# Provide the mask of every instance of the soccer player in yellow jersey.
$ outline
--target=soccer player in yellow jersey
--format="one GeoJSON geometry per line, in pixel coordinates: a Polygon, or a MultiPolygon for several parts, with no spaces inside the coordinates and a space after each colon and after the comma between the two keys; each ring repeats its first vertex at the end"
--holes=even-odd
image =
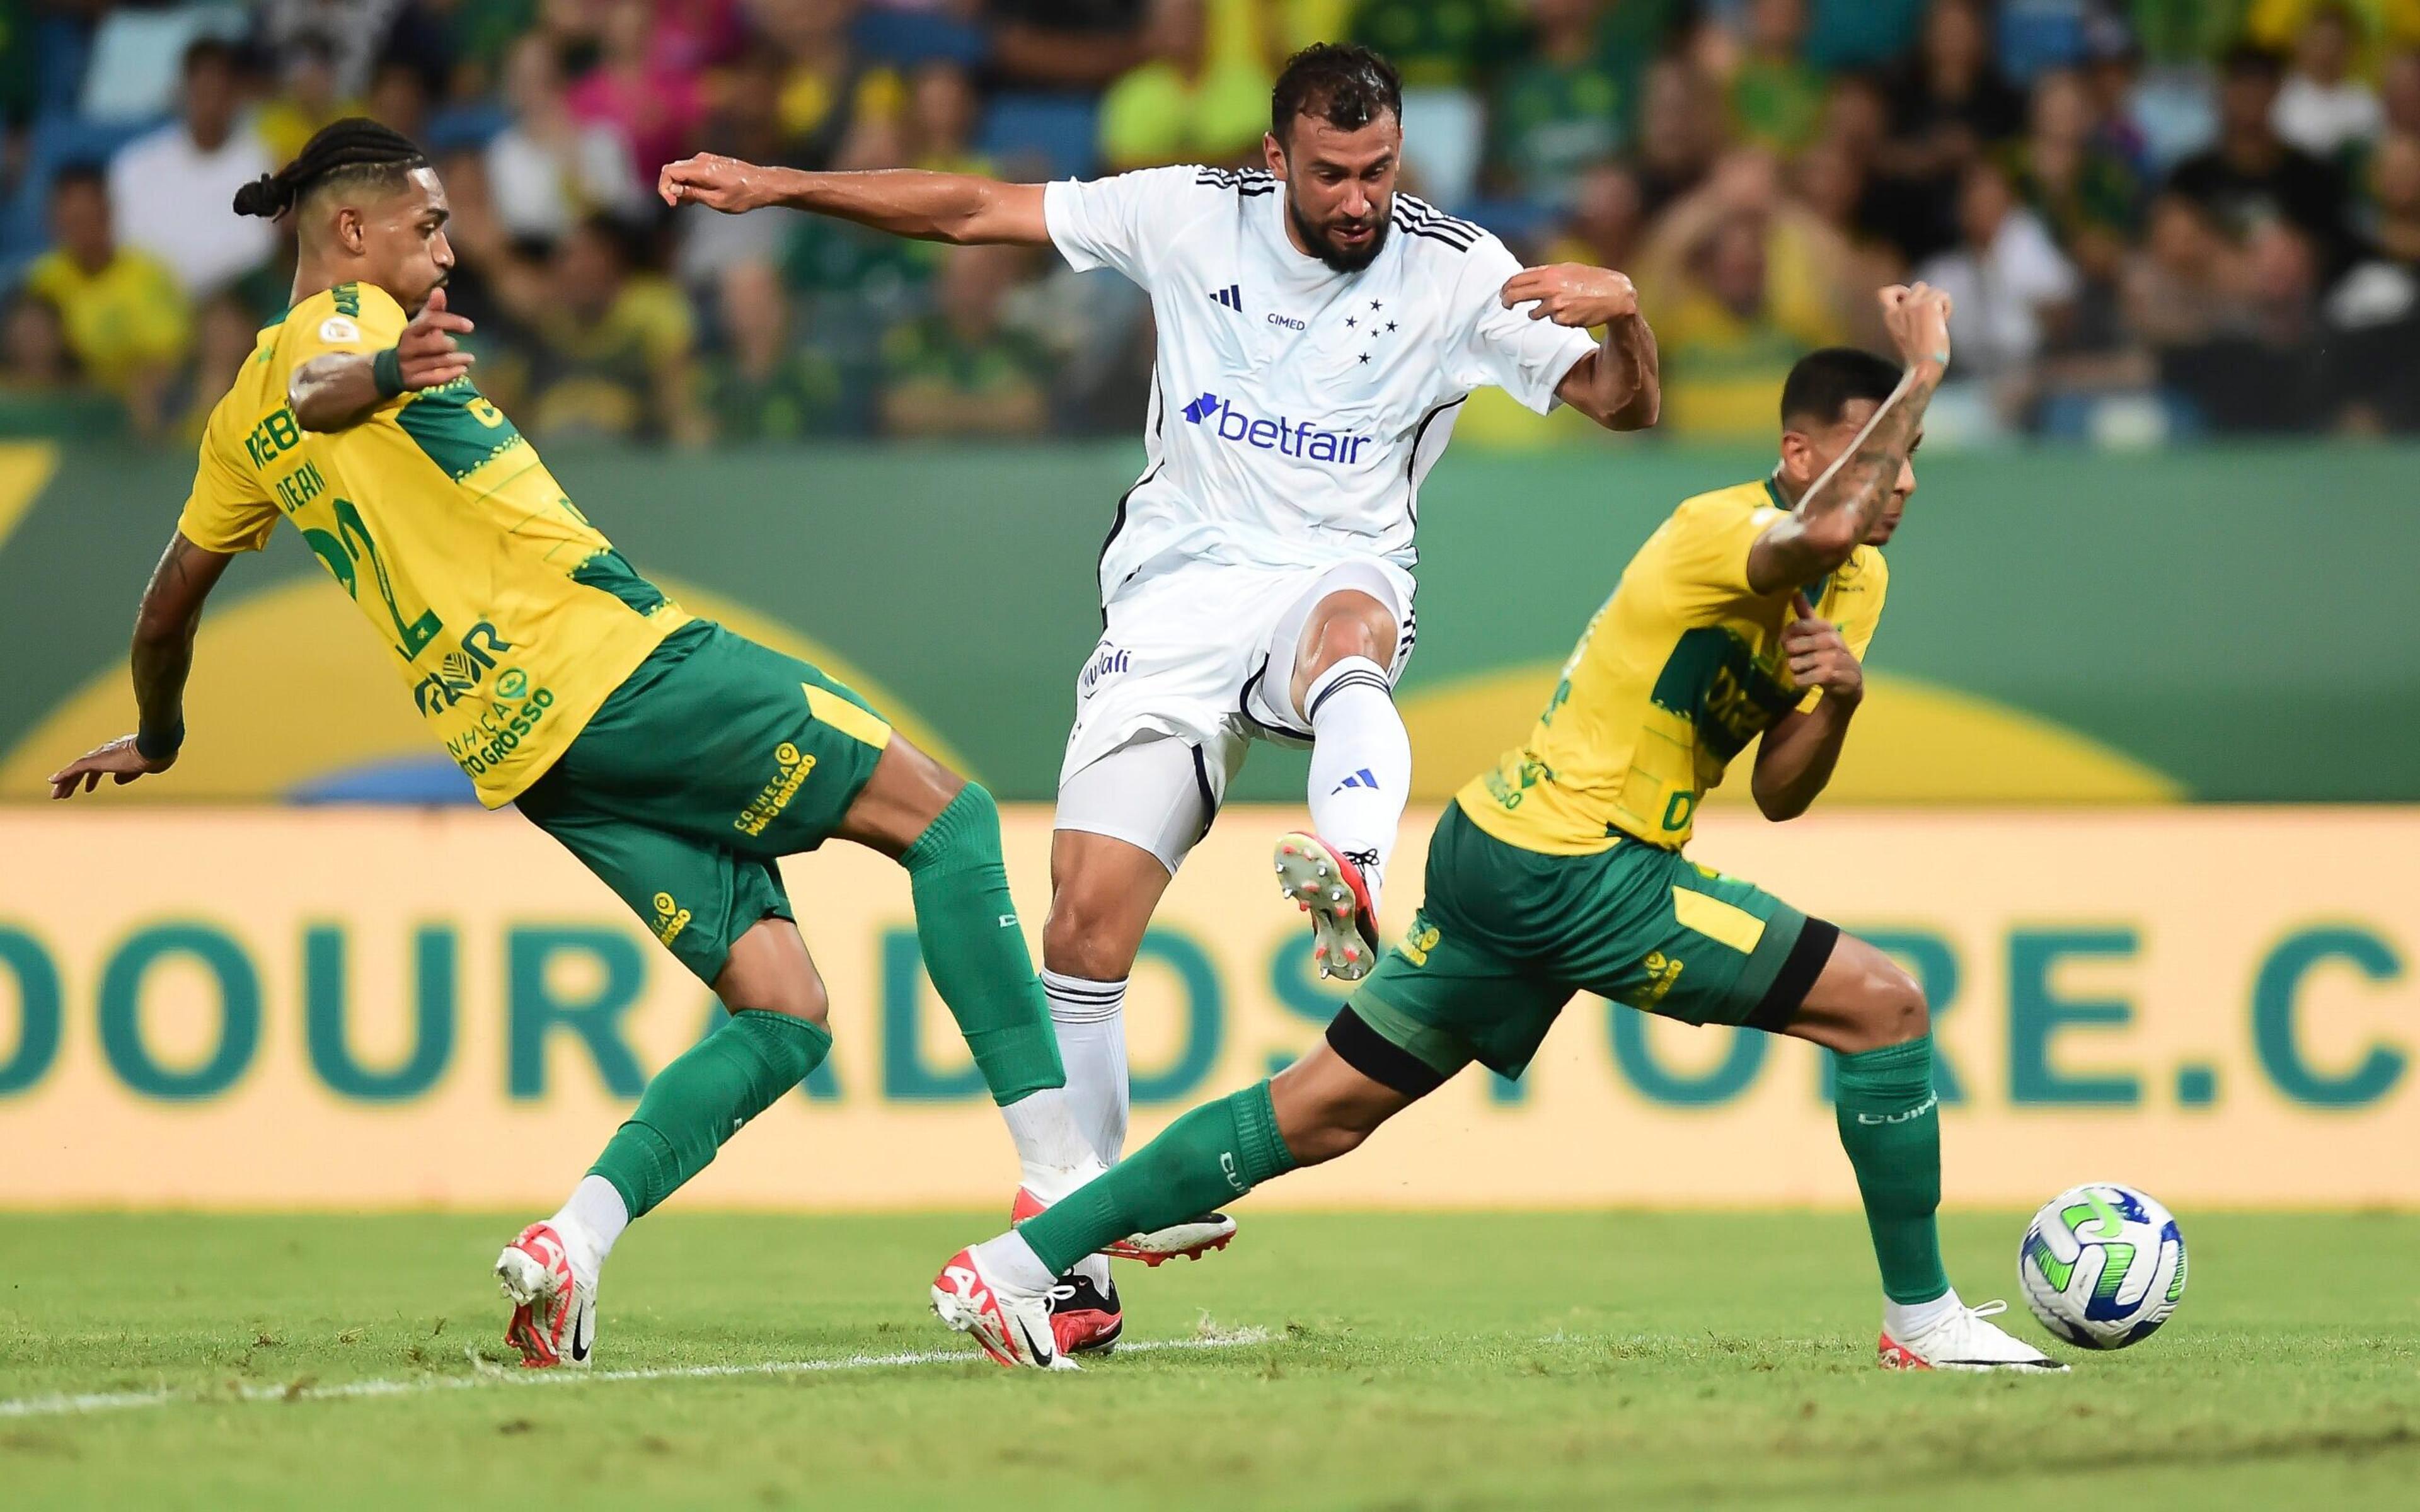
{"type": "Polygon", "coordinates": [[[1882,554],[1916,486],[1911,461],[1926,408],[1949,359],[1947,298],[1921,285],[1882,291],[1885,319],[1908,367],[1848,348],[1819,351],[1797,364],[1783,387],[1780,458],[1770,477],[1684,501],[1637,553],[1567,664],[1560,683],[1527,741],[1462,790],[1432,836],[1423,907],[1309,1055],[1270,1081],[1190,1111],[1143,1150],[1018,1227],[954,1256],[932,1288],[936,1310],[1005,1363],[1021,1363],[1013,1340],[1046,1310],[1052,1277],[1104,1239],[1229,1201],[1286,1170],[1336,1158],[1473,1060],[1517,1078],[1565,1002],[1582,990],[1692,1024],[1737,1024],[1816,1041],[1836,1056],[1838,1128],[1863,1196],[1885,1293],[1879,1361],[1898,1368],[2064,1369],[1987,1320],[2001,1305],[1967,1308],[1947,1282],[1935,1230],[1941,1155],[1927,1004],[1913,980],[1877,949],[1747,884],[1683,858],[1699,801],[1750,742],[1761,740],[1750,784],[1761,812],[1776,822],[1802,814],[1828,781],[1863,691],[1860,659],[1876,625],[1888,579],[1882,554]]]}
{"type": "Polygon", "coordinates": [[[445,309],[448,202],[426,157],[404,136],[358,117],[322,130],[289,166],[240,191],[237,213],[292,218],[301,246],[291,308],[270,327],[209,420],[192,495],[143,600],[132,655],[140,727],[54,775],[54,798],[170,770],[184,735],[180,702],[204,600],[236,554],[260,548],[287,518],[383,643],[417,709],[490,808],[511,803],[578,856],[721,1001],[731,1016],[658,1075],[560,1213],[527,1228],[500,1257],[496,1272],[515,1307],[506,1335],[531,1365],[586,1365],[594,1343],[597,1274],[621,1230],[705,1167],[732,1133],[806,1077],[830,1051],[825,990],[795,921],[776,861],[839,837],[883,852],[909,872],[923,956],[1015,1136],[1025,1179],[1063,1190],[1100,1168],[1064,1100],[1062,1064],[1001,864],[994,801],[916,749],[856,695],[813,668],[688,614],[638,574],[573,504],[512,423],[478,393],[457,338],[471,323],[445,309]]]}

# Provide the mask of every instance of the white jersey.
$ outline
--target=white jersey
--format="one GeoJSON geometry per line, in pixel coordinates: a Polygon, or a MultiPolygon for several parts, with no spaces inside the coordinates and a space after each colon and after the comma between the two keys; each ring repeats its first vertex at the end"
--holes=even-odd
{"type": "Polygon", "coordinates": [[[1412,566],[1420,485],[1445,448],[1459,407],[1475,387],[1495,384],[1540,414],[1551,409],[1560,379],[1595,344],[1590,334],[1504,308],[1499,291],[1521,265],[1493,234],[1398,193],[1385,244],[1368,269],[1342,274],[1296,250],[1287,235],[1284,186],[1270,173],[1179,166],[1047,185],[1044,202],[1048,235],[1075,270],[1112,267],[1150,294],[1158,332],[1144,471],[1122,501],[1100,563],[1104,602],[1127,579],[1171,558],[1266,567],[1316,567],[1361,555],[1412,566]]]}

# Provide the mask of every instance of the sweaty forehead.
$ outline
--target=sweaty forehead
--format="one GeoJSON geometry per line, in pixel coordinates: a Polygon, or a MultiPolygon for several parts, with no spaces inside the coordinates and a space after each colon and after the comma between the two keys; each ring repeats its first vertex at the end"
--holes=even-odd
{"type": "Polygon", "coordinates": [[[1399,153],[1402,141],[1401,125],[1391,112],[1385,112],[1362,127],[1347,131],[1309,113],[1295,116],[1290,131],[1289,154],[1302,162],[1340,166],[1356,171],[1365,170],[1399,153]]]}

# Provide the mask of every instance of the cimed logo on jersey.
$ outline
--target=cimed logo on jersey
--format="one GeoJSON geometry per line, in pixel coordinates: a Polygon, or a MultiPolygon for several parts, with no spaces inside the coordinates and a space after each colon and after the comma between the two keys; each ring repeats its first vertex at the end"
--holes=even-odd
{"type": "Polygon", "coordinates": [[[1283,417],[1273,419],[1256,418],[1244,413],[1232,400],[1205,392],[1186,406],[1181,414],[1188,424],[1203,427],[1222,440],[1294,457],[1348,466],[1355,465],[1372,438],[1327,430],[1309,422],[1298,422],[1283,417]]]}

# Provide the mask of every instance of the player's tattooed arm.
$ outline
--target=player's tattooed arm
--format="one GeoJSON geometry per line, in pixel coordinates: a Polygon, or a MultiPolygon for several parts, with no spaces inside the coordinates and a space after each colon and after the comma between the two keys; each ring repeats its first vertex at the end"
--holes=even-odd
{"type": "Polygon", "coordinates": [[[207,597],[233,556],[202,548],[179,532],[173,536],[144,593],[132,639],[132,670],[138,708],[138,731],[99,747],[51,776],[52,797],[57,799],[93,791],[105,775],[120,785],[173,765],[183,739],[181,697],[192,665],[194,642],[207,597]]]}
{"type": "Polygon", "coordinates": [[[1607,428],[1622,432],[1653,426],[1660,411],[1660,364],[1653,334],[1641,312],[1633,281],[1619,271],[1576,263],[1524,270],[1508,280],[1499,296],[1507,309],[1530,302],[1529,316],[1574,328],[1606,331],[1598,348],[1575,363],[1557,387],[1557,397],[1607,428]]]}
{"type": "Polygon", "coordinates": [[[1770,821],[1786,822],[1806,812],[1832,778],[1852,718],[1863,697],[1862,667],[1836,625],[1818,617],[1804,593],[1792,594],[1795,617],[1783,630],[1780,645],[1795,684],[1802,689],[1820,688],[1823,694],[1812,709],[1789,713],[1762,733],[1750,787],[1761,812],[1770,821]]]}
{"type": "Polygon", "coordinates": [[[812,172],[760,165],[716,154],[700,154],[667,165],[659,172],[659,193],[669,207],[693,203],[732,215],[776,205],[839,218],[907,238],[961,244],[981,243],[1048,244],[1042,185],[1005,183],[976,176],[902,169],[852,172],[812,172]]]}
{"type": "Polygon", "coordinates": [[[445,291],[439,287],[405,329],[396,347],[382,353],[333,352],[298,365],[288,380],[287,402],[302,430],[326,432],[348,428],[399,393],[440,387],[465,376],[476,359],[459,347],[457,337],[474,329],[469,318],[447,311],[445,291]]]}
{"type": "Polygon", "coordinates": [[[1759,594],[1776,594],[1820,578],[1847,562],[1894,496],[1910,455],[1918,440],[1927,406],[1945,374],[1949,356],[1950,298],[1945,293],[1921,284],[1881,291],[1885,321],[1907,365],[1900,382],[1851,443],[1806,490],[1792,514],[1760,535],[1748,553],[1747,580],[1759,594]]]}

